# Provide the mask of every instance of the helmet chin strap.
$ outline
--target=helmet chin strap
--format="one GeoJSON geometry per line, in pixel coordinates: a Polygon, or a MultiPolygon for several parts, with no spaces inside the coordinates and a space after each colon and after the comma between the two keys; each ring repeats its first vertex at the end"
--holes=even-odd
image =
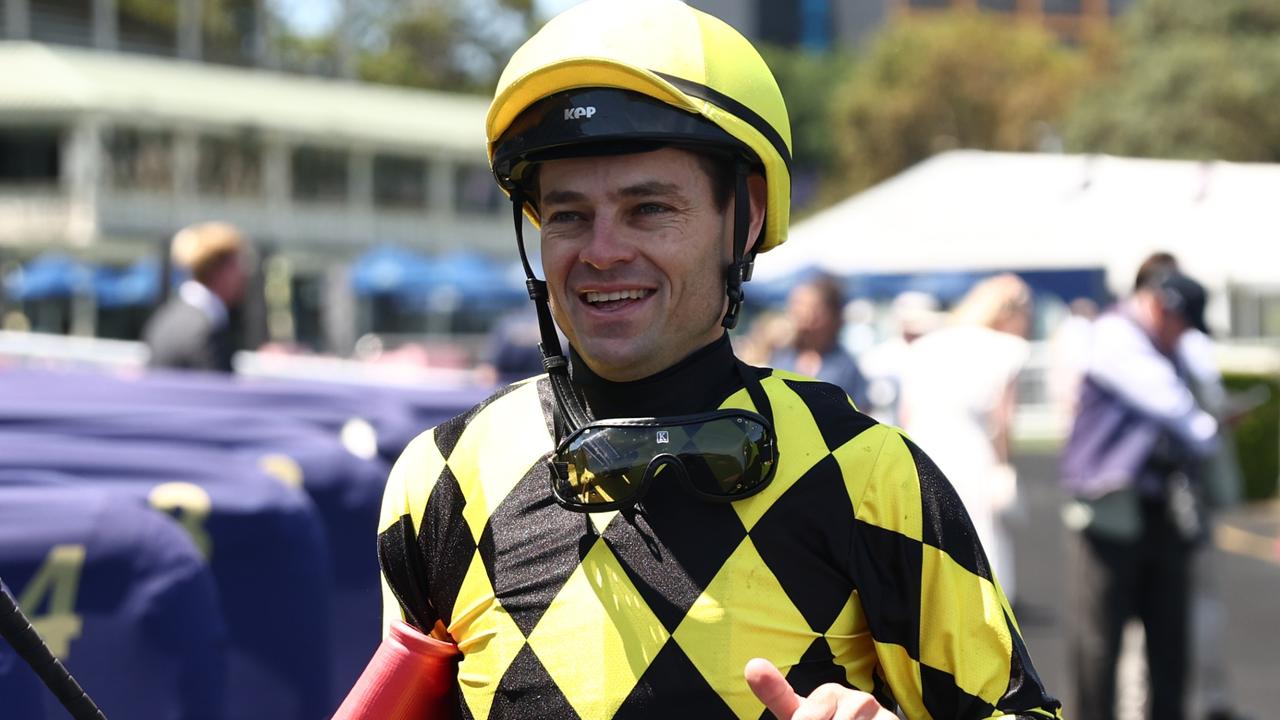
{"type": "Polygon", "coordinates": [[[574,389],[568,373],[568,361],[564,355],[550,310],[547,283],[537,278],[528,259],[523,236],[523,211],[525,199],[523,192],[517,188],[511,191],[510,196],[512,202],[515,231],[520,258],[526,275],[526,288],[535,306],[540,333],[539,347],[544,367],[548,374],[555,399],[555,412],[558,426],[563,422],[567,424],[567,436],[594,419],[574,389]]]}
{"type": "Polygon", "coordinates": [[[745,298],[743,283],[750,280],[753,268],[754,254],[747,255],[746,246],[750,229],[750,202],[747,180],[751,168],[746,160],[740,158],[735,161],[735,192],[733,260],[727,269],[726,282],[726,293],[728,300],[728,306],[721,323],[724,328],[732,329],[736,326],[741,306],[745,298]]]}

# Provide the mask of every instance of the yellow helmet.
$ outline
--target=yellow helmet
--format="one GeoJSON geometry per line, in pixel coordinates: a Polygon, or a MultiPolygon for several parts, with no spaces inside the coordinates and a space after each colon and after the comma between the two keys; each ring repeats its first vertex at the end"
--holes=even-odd
{"type": "MultiPolygon", "coordinates": [[[[486,121],[489,158],[498,181],[508,193],[517,189],[527,167],[540,160],[582,154],[607,154],[670,145],[733,151],[764,173],[767,189],[765,228],[757,249],[760,253],[785,242],[789,220],[791,145],[790,125],[781,92],[767,65],[748,41],[726,23],[676,0],[589,0],[552,19],[514,54],[500,78],[486,121]]],[[[527,205],[524,212],[537,225],[537,209],[527,205]]]]}

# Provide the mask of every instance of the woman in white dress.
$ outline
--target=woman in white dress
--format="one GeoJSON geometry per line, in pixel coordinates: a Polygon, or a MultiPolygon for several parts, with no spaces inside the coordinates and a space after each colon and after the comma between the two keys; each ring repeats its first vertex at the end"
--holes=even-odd
{"type": "Polygon", "coordinates": [[[1027,285],[1015,275],[1003,274],[986,279],[974,287],[951,312],[947,325],[911,343],[902,372],[901,423],[914,442],[931,456],[956,489],[971,518],[995,576],[1012,603],[1016,595],[1013,550],[1001,517],[1016,501],[1016,476],[1009,462],[1009,436],[1015,402],[1016,378],[1028,359],[1031,294],[1027,285]]]}

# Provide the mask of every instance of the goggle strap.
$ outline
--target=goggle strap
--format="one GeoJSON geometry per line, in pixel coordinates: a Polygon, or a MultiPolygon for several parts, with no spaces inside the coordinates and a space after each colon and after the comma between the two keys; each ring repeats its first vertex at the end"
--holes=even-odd
{"type": "Polygon", "coordinates": [[[528,258],[523,237],[523,211],[525,200],[524,193],[517,187],[511,191],[514,229],[521,260],[526,276],[526,286],[536,311],[540,334],[539,348],[541,352],[543,365],[548,374],[555,398],[554,412],[563,415],[562,419],[567,422],[569,434],[591,421],[591,417],[573,390],[568,371],[568,366],[548,304],[548,292],[546,282],[535,276],[528,258]]]}
{"type": "MultiPolygon", "coordinates": [[[[517,243],[521,262],[528,281],[531,297],[533,292],[532,283],[536,281],[531,265],[528,259],[523,238],[523,214],[525,202],[524,192],[518,186],[514,186],[510,192],[517,243]]],[[[545,293],[545,282],[543,286],[545,293]]]]}
{"type": "Polygon", "coordinates": [[[776,427],[769,398],[762,386],[754,368],[739,360],[736,364],[741,379],[748,394],[758,413],[769,421],[771,426],[776,427]]]}

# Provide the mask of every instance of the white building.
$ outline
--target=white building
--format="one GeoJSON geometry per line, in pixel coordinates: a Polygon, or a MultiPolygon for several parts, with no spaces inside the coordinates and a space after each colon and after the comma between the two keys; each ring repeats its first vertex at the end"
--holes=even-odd
{"type": "MultiPolygon", "coordinates": [[[[504,258],[511,255],[510,213],[486,166],[483,129],[487,98],[416,90],[251,68],[24,41],[0,41],[0,224],[0,264],[10,267],[41,252],[60,249],[93,262],[120,265],[157,253],[176,229],[200,220],[223,219],[243,227],[265,255],[281,258],[290,277],[318,279],[376,244],[393,244],[432,253],[461,247],[504,258]]],[[[313,327],[333,320],[319,317],[329,297],[328,287],[312,287],[312,318],[294,318],[313,327]]],[[[92,332],[91,313],[72,311],[81,320],[62,323],[80,332],[92,332]]],[[[276,323],[269,334],[278,339],[291,339],[290,321],[276,323]]]]}
{"type": "Polygon", "coordinates": [[[485,98],[362,84],[338,80],[22,42],[0,44],[0,157],[0,245],[95,248],[105,254],[130,254],[196,219],[223,218],[241,225],[258,240],[283,248],[347,253],[378,241],[438,249],[461,245],[506,251],[510,223],[487,169],[483,133],[485,98]]]}

